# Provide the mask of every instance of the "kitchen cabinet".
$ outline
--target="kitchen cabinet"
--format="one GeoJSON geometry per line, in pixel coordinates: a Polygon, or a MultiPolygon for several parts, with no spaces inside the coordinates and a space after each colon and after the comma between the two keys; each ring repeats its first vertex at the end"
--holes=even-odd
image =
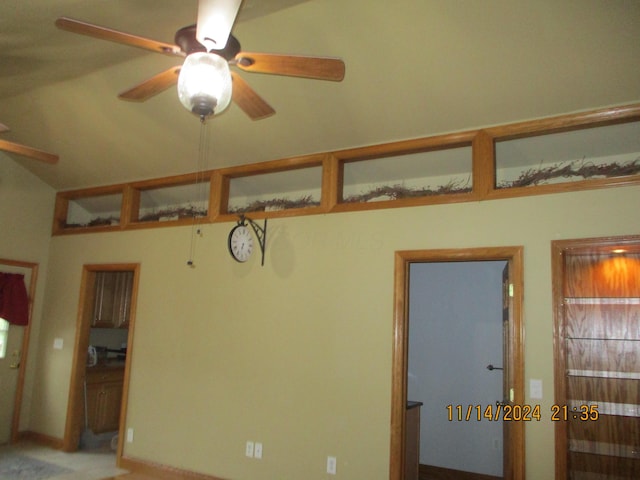
{"type": "Polygon", "coordinates": [[[133,277],[133,271],[96,271],[95,286],[94,307],[92,321],[92,327],[97,328],[128,328],[129,323],[133,277]]]}
{"type": "Polygon", "coordinates": [[[95,367],[86,371],[86,392],[87,418],[88,426],[94,434],[115,431],[119,430],[119,422],[122,398],[124,375],[124,368],[114,367],[95,367]]]}

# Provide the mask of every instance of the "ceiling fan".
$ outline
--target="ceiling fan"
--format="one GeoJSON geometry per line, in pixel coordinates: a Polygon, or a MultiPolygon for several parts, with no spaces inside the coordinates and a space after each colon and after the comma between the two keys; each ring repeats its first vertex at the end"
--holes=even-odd
{"type": "MultiPolygon", "coordinates": [[[[337,58],[243,52],[238,40],[230,33],[243,0],[199,0],[197,24],[180,28],[175,35],[175,44],[164,43],[66,17],[59,17],[55,23],[58,28],[72,32],[140,48],[172,56],[186,57],[184,65],[172,67],[119,94],[120,99],[136,101],[144,101],[178,83],[179,98],[186,108],[203,119],[224,110],[231,99],[253,120],[265,118],[275,113],[274,109],[261,97],[236,72],[228,70],[230,65],[244,71],[331,81],[340,81],[344,78],[345,68],[344,62],[337,58]],[[222,87],[215,98],[213,93],[191,92],[184,93],[189,88],[184,85],[187,81],[187,68],[201,71],[208,68],[220,69],[220,74],[229,85],[222,87]],[[193,67],[189,64],[195,62],[199,61],[216,66],[209,68],[201,63],[193,67]]],[[[203,81],[200,77],[198,89],[213,88],[214,79],[203,81]]]]}
{"type": "MultiPolygon", "coordinates": [[[[20,144],[4,140],[0,140],[0,150],[2,150],[38,160],[50,164],[56,164],[59,159],[58,155],[53,154],[40,150],[20,144]]],[[[9,131],[9,128],[0,122],[0,133],[9,131]]]]}

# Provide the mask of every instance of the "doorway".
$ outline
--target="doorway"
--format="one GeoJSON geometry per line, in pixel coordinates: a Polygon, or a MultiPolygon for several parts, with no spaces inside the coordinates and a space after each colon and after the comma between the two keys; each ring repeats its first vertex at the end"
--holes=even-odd
{"type": "Polygon", "coordinates": [[[0,259],[0,272],[5,273],[22,275],[28,299],[28,325],[17,325],[4,319],[0,323],[3,355],[0,355],[0,383],[2,387],[0,391],[0,445],[17,441],[19,436],[20,420],[25,376],[32,319],[32,312],[37,280],[38,264],[34,263],[4,259],[0,259]]]}
{"type": "Polygon", "coordinates": [[[407,400],[421,402],[420,473],[429,478],[446,475],[458,478],[465,472],[482,475],[494,480],[502,477],[503,461],[502,422],[486,419],[494,416],[497,402],[502,403],[506,396],[503,390],[503,326],[502,317],[503,297],[502,277],[507,261],[446,262],[415,262],[410,265],[408,371],[407,400]],[[466,419],[468,407],[472,406],[472,414],[466,419]]]}
{"type": "Polygon", "coordinates": [[[126,419],[130,366],[135,326],[135,317],[140,266],[136,264],[101,264],[84,266],[81,283],[80,299],[76,327],[76,335],[63,449],[68,452],[77,451],[82,441],[90,445],[99,440],[97,434],[117,428],[117,435],[112,437],[118,464],[123,452],[123,431],[126,419]],[[90,339],[96,338],[95,326],[102,330],[101,337],[118,343],[102,349],[93,348],[89,354],[90,339]],[[94,418],[98,424],[97,428],[91,423],[94,418]]]}
{"type": "MultiPolygon", "coordinates": [[[[412,429],[406,422],[409,415],[408,404],[408,391],[416,391],[409,378],[409,320],[411,281],[411,271],[423,264],[458,265],[478,262],[487,263],[497,262],[500,268],[505,267],[505,278],[502,282],[502,272],[498,272],[496,289],[504,293],[505,303],[500,302],[494,315],[498,315],[495,332],[498,337],[497,342],[505,344],[497,358],[488,360],[480,366],[484,369],[490,365],[494,368],[482,373],[499,373],[494,371],[503,367],[504,385],[500,387],[501,378],[492,378],[492,382],[497,383],[498,395],[490,404],[481,406],[483,416],[489,405],[495,415],[497,401],[503,405],[522,405],[524,400],[523,363],[522,284],[522,247],[498,247],[477,249],[406,251],[396,252],[395,267],[395,303],[393,360],[390,480],[405,480],[410,472],[417,478],[416,468],[405,464],[410,461],[404,457],[411,448],[405,435],[412,429]]],[[[503,445],[502,466],[503,479],[524,479],[524,434],[522,422],[503,422],[500,418],[501,431],[498,435],[497,446],[503,445]]],[[[438,407],[445,419],[448,415],[447,404],[451,405],[452,424],[457,421],[458,415],[456,400],[452,400],[438,407]]],[[[468,405],[461,405],[462,414],[461,424],[466,422],[468,405]]],[[[429,435],[436,425],[424,426],[421,430],[422,435],[429,435]]],[[[455,353],[457,348],[461,348],[462,338],[448,349],[455,353]]],[[[476,416],[476,405],[481,403],[472,401],[472,417],[476,416]]],[[[450,386],[456,386],[456,379],[449,377],[450,386]]],[[[436,471],[432,474],[452,473],[436,471]]],[[[491,446],[496,445],[492,439],[491,446]]]]}

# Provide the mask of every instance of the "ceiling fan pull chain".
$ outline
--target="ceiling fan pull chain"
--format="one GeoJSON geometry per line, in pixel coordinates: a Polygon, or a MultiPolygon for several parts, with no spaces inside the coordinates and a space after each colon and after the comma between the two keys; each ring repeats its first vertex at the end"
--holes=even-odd
{"type": "Polygon", "coordinates": [[[196,168],[196,191],[194,201],[194,205],[191,206],[192,224],[190,239],[189,259],[186,264],[190,267],[195,268],[195,249],[197,237],[203,235],[200,227],[201,221],[201,216],[198,210],[198,205],[204,204],[206,199],[205,196],[206,192],[205,175],[208,165],[207,159],[209,148],[209,139],[207,135],[206,121],[206,117],[201,117],[201,123],[198,152],[196,168]]]}

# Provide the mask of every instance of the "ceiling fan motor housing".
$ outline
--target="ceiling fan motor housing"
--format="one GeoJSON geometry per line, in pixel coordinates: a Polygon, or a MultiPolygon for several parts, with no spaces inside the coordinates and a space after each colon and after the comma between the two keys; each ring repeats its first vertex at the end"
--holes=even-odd
{"type": "MultiPolygon", "coordinates": [[[[174,38],[176,45],[178,45],[184,53],[188,55],[197,52],[206,52],[207,48],[196,40],[196,25],[194,24],[182,28],[177,31],[174,38]]],[[[211,53],[214,53],[224,58],[228,61],[232,60],[240,52],[241,48],[239,41],[231,34],[224,49],[216,50],[218,49],[211,50],[211,53]]]]}

